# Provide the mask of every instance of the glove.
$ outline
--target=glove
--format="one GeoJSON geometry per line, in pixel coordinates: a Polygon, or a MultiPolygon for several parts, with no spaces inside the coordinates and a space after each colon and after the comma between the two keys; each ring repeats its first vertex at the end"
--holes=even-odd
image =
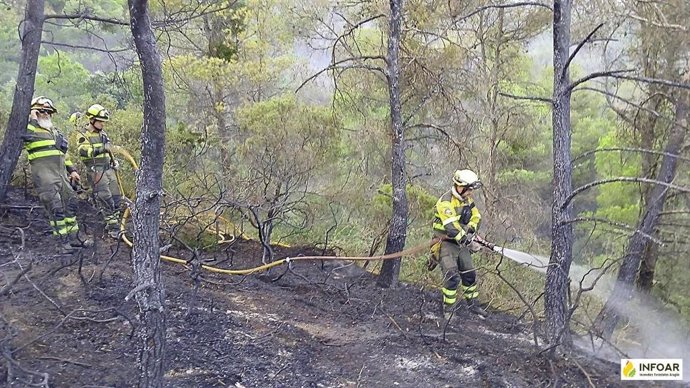
{"type": "Polygon", "coordinates": [[[112,159],[111,162],[111,168],[115,170],[118,170],[119,166],[120,166],[118,161],[114,159],[112,159]]]}
{"type": "Polygon", "coordinates": [[[468,234],[464,234],[458,242],[460,245],[464,246],[468,246],[472,241],[473,236],[469,236],[468,234]]]}
{"type": "Polygon", "coordinates": [[[475,237],[476,232],[474,228],[469,228],[467,232],[463,235],[459,242],[460,246],[461,245],[467,246],[471,244],[475,237]]]}
{"type": "Polygon", "coordinates": [[[68,147],[68,142],[64,135],[62,133],[58,133],[55,140],[56,146],[58,149],[64,153],[67,153],[68,147]]]}

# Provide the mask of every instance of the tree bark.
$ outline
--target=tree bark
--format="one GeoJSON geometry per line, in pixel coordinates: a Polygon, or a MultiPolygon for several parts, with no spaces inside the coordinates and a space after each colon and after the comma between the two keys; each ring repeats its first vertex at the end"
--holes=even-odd
{"type": "MultiPolygon", "coordinates": [[[[406,194],[405,151],[404,129],[402,115],[402,106],[400,92],[400,73],[399,54],[400,48],[403,0],[390,0],[389,33],[387,59],[387,71],[392,130],[392,146],[391,150],[392,164],[391,179],[393,199],[392,204],[392,218],[385,250],[386,254],[402,251],[405,245],[408,219],[408,203],[406,194]]],[[[384,261],[377,283],[380,287],[393,287],[397,286],[400,271],[401,259],[384,261]]]]}
{"type": "MultiPolygon", "coordinates": [[[[656,228],[668,194],[668,186],[655,185],[651,192],[650,201],[646,204],[646,208],[636,232],[629,239],[625,254],[618,274],[617,281],[611,294],[604,307],[597,317],[595,322],[597,331],[604,339],[610,339],[620,319],[620,307],[629,302],[633,295],[634,283],[637,276],[641,260],[649,241],[644,235],[653,235],[656,228]]],[[[678,155],[684,142],[687,123],[687,100],[681,98],[676,101],[675,124],[666,144],[665,151],[657,177],[658,181],[670,183],[674,180],[677,168],[678,158],[669,155],[678,155]]]]}
{"type": "MultiPolygon", "coordinates": [[[[637,285],[641,291],[649,293],[653,289],[656,264],[659,253],[659,245],[649,243],[646,247],[641,263],[637,285]]],[[[653,237],[660,238],[658,231],[657,230],[653,237]]]]}
{"type": "Polygon", "coordinates": [[[572,224],[563,222],[572,218],[572,207],[570,203],[563,207],[572,191],[570,100],[571,96],[568,63],[570,42],[571,0],[555,0],[553,24],[554,70],[552,123],[553,127],[553,156],[554,160],[553,179],[552,236],[551,255],[546,277],[545,296],[546,330],[548,342],[553,345],[560,344],[569,345],[571,341],[567,317],[568,311],[569,272],[572,260],[573,233],[572,224]]]}
{"type": "MultiPolygon", "coordinates": [[[[638,287],[642,290],[649,292],[652,287],[658,251],[658,245],[654,244],[647,244],[643,253],[638,282],[638,287]]],[[[655,143],[657,136],[655,129],[659,118],[653,115],[648,115],[643,113],[643,125],[636,128],[641,134],[641,141],[640,148],[652,150],[655,149],[655,143]]],[[[645,178],[655,179],[658,162],[658,155],[650,153],[644,153],[642,156],[642,173],[645,178]]],[[[642,189],[642,197],[645,209],[655,199],[652,199],[654,186],[644,186],[642,189]]],[[[651,85],[650,90],[648,94],[653,95],[664,92],[657,89],[656,85],[651,85]]],[[[659,101],[653,109],[658,112],[659,101]]],[[[662,100],[661,96],[654,100],[662,100]]],[[[658,237],[658,231],[656,231],[655,236],[658,237]]]]}
{"type": "Polygon", "coordinates": [[[165,128],[166,115],[161,60],[151,25],[147,0],[128,0],[130,15],[131,29],[141,67],[144,91],[144,124],[141,138],[142,162],[136,178],[137,194],[133,216],[134,230],[134,245],[132,257],[134,271],[135,295],[139,307],[141,324],[137,331],[137,336],[141,342],[141,346],[138,357],[140,387],[162,387],[165,368],[165,348],[166,320],[164,306],[165,294],[160,274],[159,243],[159,226],[160,200],[162,193],[162,175],[164,158],[165,128]]]}
{"type": "Polygon", "coordinates": [[[0,151],[0,202],[5,199],[11,178],[21,152],[22,142],[21,138],[27,127],[31,101],[33,96],[35,79],[38,59],[40,52],[44,15],[44,0],[27,0],[20,38],[22,43],[21,56],[14,93],[12,109],[8,121],[7,127],[0,151]]]}

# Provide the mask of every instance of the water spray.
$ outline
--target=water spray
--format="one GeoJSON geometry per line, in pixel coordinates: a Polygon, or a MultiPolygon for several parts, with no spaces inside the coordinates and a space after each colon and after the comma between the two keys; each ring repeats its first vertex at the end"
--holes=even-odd
{"type": "MultiPolygon", "coordinates": [[[[625,340],[616,344],[616,349],[609,349],[607,345],[600,340],[583,340],[576,343],[581,349],[589,351],[612,362],[618,362],[622,356],[617,352],[622,351],[632,358],[683,358],[687,360],[690,356],[690,330],[677,315],[665,309],[655,300],[648,295],[644,295],[636,292],[633,300],[614,307],[617,313],[629,320],[634,328],[634,338],[625,340]]],[[[616,283],[616,279],[609,274],[600,273],[606,269],[593,269],[572,263],[569,273],[569,278],[573,281],[590,290],[592,296],[596,297],[601,303],[606,302],[609,293],[616,283]]],[[[476,236],[474,240],[485,248],[501,255],[532,270],[545,274],[549,264],[549,258],[498,246],[476,236]]],[[[684,381],[688,383],[690,376],[690,367],[685,363],[684,368],[684,381]]]]}
{"type": "Polygon", "coordinates": [[[476,242],[482,246],[492,251],[510,259],[531,269],[545,274],[548,264],[548,258],[533,255],[528,253],[502,247],[496,245],[488,241],[477,235],[474,240],[476,242]]]}

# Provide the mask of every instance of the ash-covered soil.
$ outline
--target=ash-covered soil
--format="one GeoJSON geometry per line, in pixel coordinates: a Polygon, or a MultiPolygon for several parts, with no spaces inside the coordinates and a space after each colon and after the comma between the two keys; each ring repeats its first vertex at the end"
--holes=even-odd
{"type": "MultiPolygon", "coordinates": [[[[166,291],[167,335],[166,387],[589,387],[621,386],[618,365],[576,354],[550,359],[535,346],[531,330],[513,316],[494,310],[485,318],[462,310],[449,322],[438,319],[439,292],[406,284],[394,289],[381,289],[375,285],[375,277],[347,261],[317,261],[277,267],[268,273],[246,276],[232,276],[192,271],[189,267],[163,262],[162,275],[166,291]]],[[[133,300],[124,301],[133,287],[129,248],[101,238],[102,231],[95,225],[87,224],[98,244],[75,255],[58,255],[39,206],[13,191],[0,212],[0,290],[31,264],[31,268],[0,297],[0,386],[29,386],[28,382],[53,387],[130,387],[136,385],[138,341],[132,335],[139,308],[133,300]]],[[[261,246],[254,241],[238,240],[217,251],[201,253],[200,259],[225,268],[248,268],[260,264],[261,246]]],[[[308,247],[276,248],[277,257],[322,254],[320,250],[308,247]]],[[[182,255],[173,249],[170,256],[182,255]]]]}

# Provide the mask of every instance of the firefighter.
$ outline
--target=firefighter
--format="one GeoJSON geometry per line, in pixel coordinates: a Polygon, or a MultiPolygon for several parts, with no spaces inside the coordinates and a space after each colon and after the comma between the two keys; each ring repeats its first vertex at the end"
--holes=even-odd
{"type": "Polygon", "coordinates": [[[481,217],[472,197],[473,192],[483,186],[476,173],[470,170],[456,170],[452,177],[453,185],[451,189],[440,197],[435,206],[435,216],[433,227],[435,237],[443,239],[432,247],[432,258],[440,262],[443,273],[444,284],[442,289],[444,318],[449,319],[455,310],[456,302],[458,298],[458,289],[461,285],[461,296],[466,300],[469,310],[484,316],[484,311],[477,303],[478,293],[476,274],[471,255],[480,249],[479,243],[473,241],[480,225],[481,217]]]}
{"type": "Polygon", "coordinates": [[[38,193],[40,201],[47,212],[53,235],[57,237],[60,242],[60,253],[72,253],[83,247],[91,246],[92,240],[79,237],[79,227],[76,216],[77,200],[72,188],[78,184],[80,177],[67,155],[68,142],[63,134],[53,126],[52,117],[58,111],[52,101],[42,95],[33,99],[31,104],[29,121],[26,134],[22,137],[28,156],[33,183],[38,193]]]}
{"type": "Polygon", "coordinates": [[[109,236],[115,239],[119,239],[119,224],[121,213],[122,196],[115,171],[119,166],[112,154],[112,143],[103,129],[110,118],[109,112],[100,104],[94,104],[87,109],[86,116],[89,122],[79,137],[78,153],[87,170],[87,179],[89,184],[93,189],[93,195],[102,214],[105,222],[105,229],[109,236]]]}

